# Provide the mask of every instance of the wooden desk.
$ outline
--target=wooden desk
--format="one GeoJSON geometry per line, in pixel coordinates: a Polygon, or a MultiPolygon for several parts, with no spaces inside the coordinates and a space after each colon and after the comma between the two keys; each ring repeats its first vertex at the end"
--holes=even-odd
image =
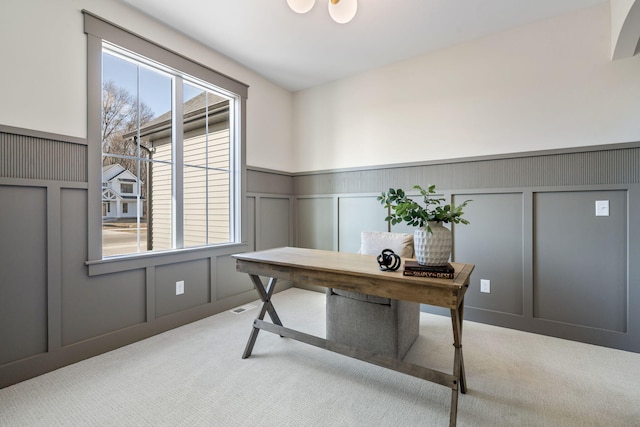
{"type": "Polygon", "coordinates": [[[470,264],[452,263],[456,272],[453,280],[403,276],[401,270],[394,272],[380,272],[375,256],[289,247],[261,251],[234,255],[237,271],[249,274],[262,301],[261,306],[242,357],[246,358],[250,356],[260,329],[377,365],[443,385],[452,389],[450,413],[450,426],[456,425],[458,394],[467,392],[462,347],[462,329],[464,297],[474,265],[470,264]],[[453,374],[445,373],[341,344],[284,327],[271,301],[271,297],[278,279],[319,286],[342,289],[399,300],[404,300],[450,308],[455,351],[453,374]],[[259,276],[270,277],[266,287],[259,276]],[[265,321],[264,316],[268,312],[272,322],[265,321]]]}

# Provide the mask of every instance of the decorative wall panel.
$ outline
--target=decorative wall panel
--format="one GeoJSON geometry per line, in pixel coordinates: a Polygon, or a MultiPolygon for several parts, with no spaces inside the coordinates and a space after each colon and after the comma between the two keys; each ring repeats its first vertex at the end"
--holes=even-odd
{"type": "Polygon", "coordinates": [[[13,134],[0,131],[0,177],[10,178],[33,179],[58,181],[87,182],[87,145],[70,143],[39,137],[13,134]]]}
{"type": "Polygon", "coordinates": [[[13,186],[0,186],[0,222],[3,228],[0,239],[0,341],[0,365],[39,354],[47,351],[47,253],[46,246],[41,244],[40,237],[45,236],[47,231],[46,214],[47,207],[45,188],[29,188],[13,186]]]}
{"type": "MultiPolygon", "coordinates": [[[[454,240],[453,260],[476,264],[467,295],[465,316],[471,320],[596,344],[640,352],[640,288],[632,284],[640,282],[640,227],[634,219],[640,217],[640,148],[637,143],[604,146],[413,164],[383,166],[366,169],[315,172],[295,174],[293,187],[297,197],[298,241],[301,246],[337,250],[339,245],[331,245],[326,236],[339,236],[340,250],[353,250],[357,245],[355,236],[364,223],[368,228],[375,217],[370,210],[357,208],[356,200],[371,199],[391,187],[411,190],[415,184],[435,184],[446,199],[461,203],[465,198],[474,200],[466,210],[470,226],[453,226],[454,240]],[[595,216],[595,200],[609,200],[611,215],[605,218],[595,216]],[[480,279],[491,280],[491,293],[480,293],[480,279]]],[[[390,231],[412,232],[406,225],[396,225],[390,231]]],[[[423,305],[423,310],[444,314],[449,313],[423,305]]]]}
{"type": "Polygon", "coordinates": [[[627,332],[627,297],[628,293],[627,266],[627,191],[594,191],[564,192],[535,193],[534,252],[533,266],[534,278],[534,316],[538,318],[620,332],[627,332]],[[598,199],[609,203],[609,216],[596,216],[595,203],[598,199]]]}
{"type": "Polygon", "coordinates": [[[364,170],[325,172],[295,175],[294,190],[297,195],[335,194],[380,192],[392,187],[410,188],[417,184],[436,183],[439,189],[453,190],[564,186],[640,183],[640,148],[626,145],[617,149],[606,148],[569,152],[530,153],[499,158],[455,159],[448,162],[398,165],[364,170]]]}

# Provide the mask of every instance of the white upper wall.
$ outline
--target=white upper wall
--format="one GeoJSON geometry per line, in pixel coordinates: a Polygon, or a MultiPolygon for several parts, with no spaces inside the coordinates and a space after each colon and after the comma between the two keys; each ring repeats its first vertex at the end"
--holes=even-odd
{"type": "Polygon", "coordinates": [[[640,57],[611,61],[611,20],[609,6],[605,4],[511,30],[294,94],[294,128],[295,172],[368,166],[616,143],[640,140],[640,57]]]}
{"type": "Polygon", "coordinates": [[[291,146],[292,112],[292,96],[290,92],[275,85],[235,62],[113,0],[1,0],[0,5],[0,57],[2,62],[0,84],[0,124],[83,138],[87,137],[87,77],[87,51],[81,10],[85,9],[163,46],[249,85],[247,108],[247,165],[286,171],[294,170],[291,146]]]}
{"type": "Polygon", "coordinates": [[[290,172],[345,168],[634,141],[640,140],[640,59],[636,57],[611,61],[611,17],[607,4],[508,31],[301,92],[291,94],[231,60],[113,0],[5,0],[0,2],[0,56],[2,63],[0,85],[0,124],[86,138],[86,41],[81,10],[85,9],[249,85],[247,112],[247,165],[290,172]]]}

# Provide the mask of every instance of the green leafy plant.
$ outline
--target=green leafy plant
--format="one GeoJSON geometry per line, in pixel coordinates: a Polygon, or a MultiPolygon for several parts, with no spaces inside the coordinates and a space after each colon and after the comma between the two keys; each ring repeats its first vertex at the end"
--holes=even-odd
{"type": "Polygon", "coordinates": [[[428,222],[433,221],[445,223],[456,223],[469,224],[469,221],[463,218],[463,210],[471,200],[467,200],[457,206],[453,204],[443,204],[446,200],[443,198],[434,197],[436,186],[431,184],[426,190],[417,184],[412,188],[418,190],[422,197],[422,204],[418,203],[407,196],[404,190],[390,188],[387,192],[383,192],[377,199],[385,208],[390,209],[390,214],[384,219],[394,225],[405,221],[409,226],[422,227],[427,226],[428,231],[431,232],[428,222]]]}

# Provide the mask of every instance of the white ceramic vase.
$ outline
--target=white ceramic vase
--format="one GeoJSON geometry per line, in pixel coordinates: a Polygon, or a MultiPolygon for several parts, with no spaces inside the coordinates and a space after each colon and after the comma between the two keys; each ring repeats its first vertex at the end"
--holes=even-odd
{"type": "Polygon", "coordinates": [[[419,264],[429,266],[439,266],[446,265],[449,261],[452,248],[452,238],[451,231],[440,222],[433,221],[428,223],[432,233],[429,233],[426,226],[414,230],[414,249],[416,258],[419,264]]]}

